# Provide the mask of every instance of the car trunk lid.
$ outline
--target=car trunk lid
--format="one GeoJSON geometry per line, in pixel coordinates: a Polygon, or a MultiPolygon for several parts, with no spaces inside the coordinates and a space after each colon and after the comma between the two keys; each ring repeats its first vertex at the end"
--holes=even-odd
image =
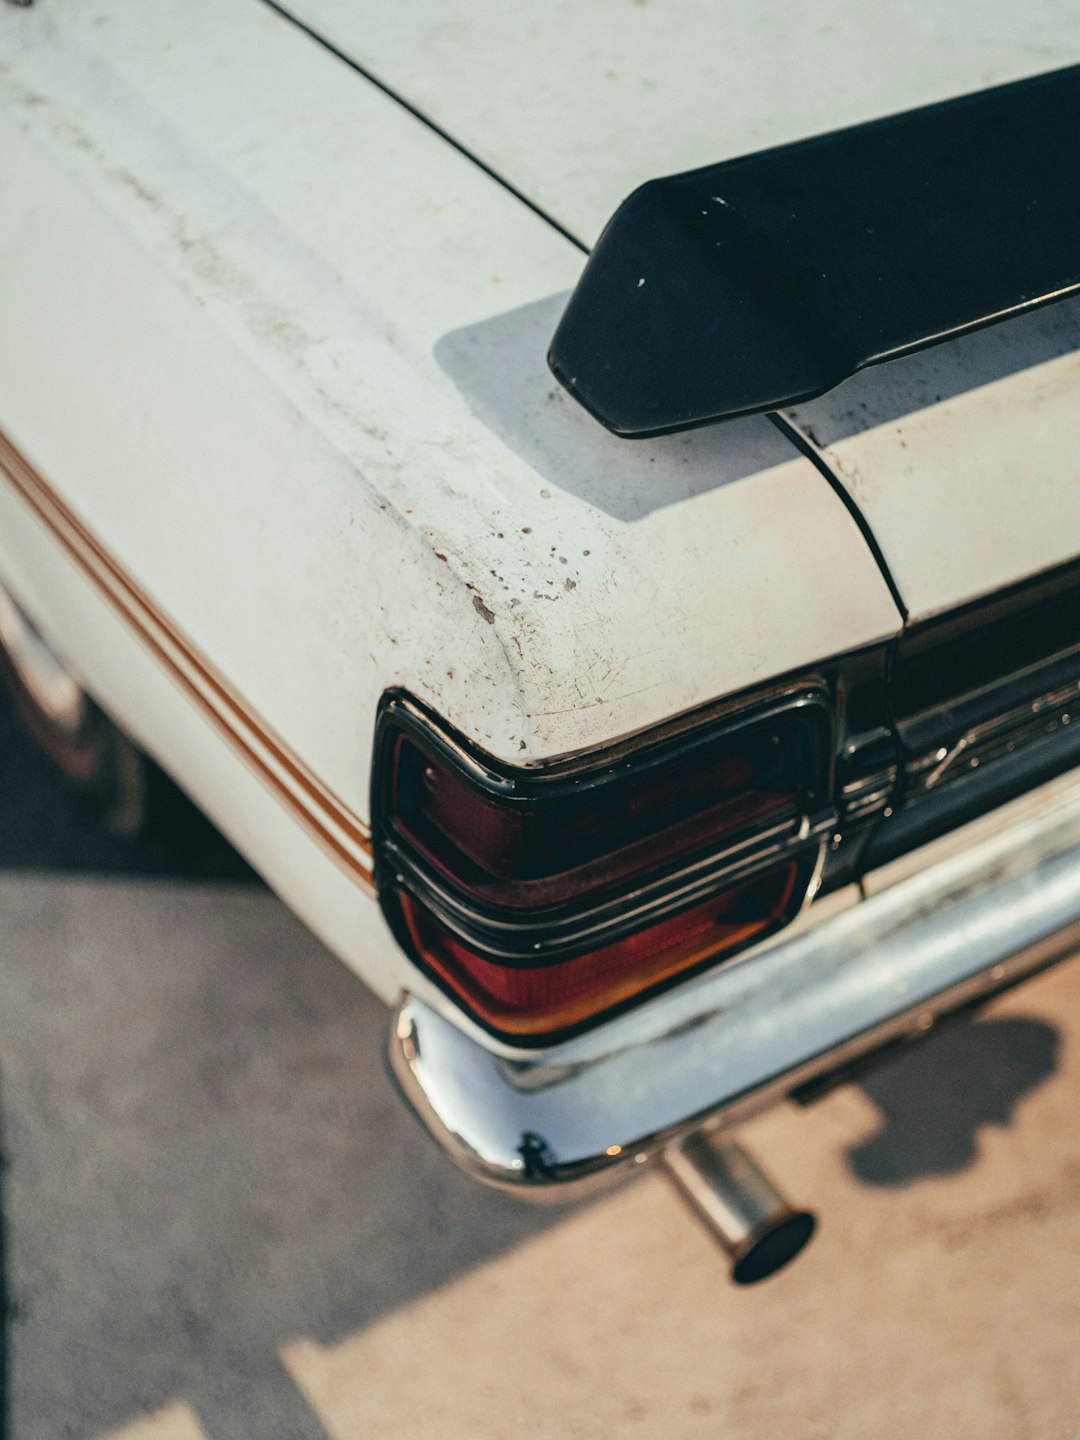
{"type": "MultiPolygon", "coordinates": [[[[1023,12],[961,0],[948,8],[923,0],[906,7],[902,26],[891,12],[841,0],[816,8],[739,3],[718,10],[697,0],[601,0],[585,7],[572,0],[542,0],[524,11],[488,0],[457,6],[424,7],[404,25],[388,0],[357,7],[346,0],[288,0],[286,10],[588,247],[626,194],[643,181],[1052,69],[1080,57],[1080,13],[1043,0],[1023,12]]],[[[789,419],[862,516],[913,619],[928,617],[1061,563],[1080,552],[1080,454],[1073,423],[1080,394],[1080,306],[1063,305],[855,377],[830,395],[790,412],[789,419]]]]}

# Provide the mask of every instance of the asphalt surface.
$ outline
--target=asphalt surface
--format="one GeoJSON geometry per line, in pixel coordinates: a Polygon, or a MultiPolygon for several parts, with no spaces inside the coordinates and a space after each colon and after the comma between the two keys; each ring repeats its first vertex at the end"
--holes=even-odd
{"type": "Polygon", "coordinates": [[[1080,1133],[1080,964],[1070,962],[802,1112],[778,1111],[749,1126],[750,1138],[794,1197],[820,1210],[823,1228],[804,1260],[752,1292],[734,1290],[712,1245],[656,1175],[576,1209],[532,1209],[476,1186],[443,1160],[399,1102],[382,1067],[386,1011],[249,873],[208,825],[189,812],[155,840],[134,846],[103,838],[22,740],[0,702],[0,1124],[6,1433],[15,1440],[356,1440],[374,1434],[426,1437],[588,1436],[887,1437],[1080,1435],[1080,1133]]]}

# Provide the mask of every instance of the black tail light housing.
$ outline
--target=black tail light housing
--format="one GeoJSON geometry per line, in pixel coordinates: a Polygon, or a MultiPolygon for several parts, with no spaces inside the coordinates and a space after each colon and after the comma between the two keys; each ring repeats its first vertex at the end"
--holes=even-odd
{"type": "Polygon", "coordinates": [[[884,863],[1080,763],[1080,562],[1075,561],[946,614],[910,627],[895,645],[891,668],[891,702],[899,749],[900,781],[891,815],[871,835],[864,860],[873,866],[884,863]]]}
{"type": "Polygon", "coordinates": [[[395,935],[416,964],[486,1029],[516,1043],[551,1043],[767,936],[793,919],[815,884],[827,839],[838,824],[833,804],[834,702],[825,686],[805,684],[679,730],[580,759],[536,768],[512,767],[486,756],[403,692],[385,696],[377,727],[373,806],[379,895],[395,935]]]}

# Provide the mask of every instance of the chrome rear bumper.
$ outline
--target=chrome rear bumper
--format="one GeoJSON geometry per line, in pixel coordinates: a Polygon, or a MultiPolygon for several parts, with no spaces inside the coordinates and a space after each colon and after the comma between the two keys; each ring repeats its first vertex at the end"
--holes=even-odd
{"type": "Polygon", "coordinates": [[[563,1186],[641,1163],[682,1135],[702,1127],[736,1123],[893,1039],[919,1034],[950,1010],[994,992],[1080,948],[1080,772],[1074,771],[866,878],[863,887],[812,905],[804,920],[767,946],[586,1034],[542,1052],[509,1058],[492,1053],[431,1007],[406,995],[395,1014],[390,1047],[391,1069],[417,1112],[456,1161],[480,1179],[538,1197],[562,1193],[563,1186]]]}

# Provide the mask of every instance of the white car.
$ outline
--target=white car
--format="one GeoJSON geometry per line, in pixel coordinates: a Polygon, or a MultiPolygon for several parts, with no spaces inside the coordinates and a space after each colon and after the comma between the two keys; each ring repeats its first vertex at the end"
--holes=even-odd
{"type": "Polygon", "coordinates": [[[857,0],[816,7],[631,0],[448,3],[332,0],[39,0],[0,7],[0,633],[8,678],[39,737],[69,773],[126,804],[140,747],[172,774],[297,913],[389,1004],[393,1072],[433,1133],[478,1177],[534,1197],[663,1162],[733,1253],[737,1279],[758,1279],[801,1247],[813,1222],[783,1201],[727,1136],[730,1125],[1070,952],[1080,925],[1080,484],[1080,79],[1062,67],[1080,58],[1080,8],[915,0],[900,14],[857,0]]]}

